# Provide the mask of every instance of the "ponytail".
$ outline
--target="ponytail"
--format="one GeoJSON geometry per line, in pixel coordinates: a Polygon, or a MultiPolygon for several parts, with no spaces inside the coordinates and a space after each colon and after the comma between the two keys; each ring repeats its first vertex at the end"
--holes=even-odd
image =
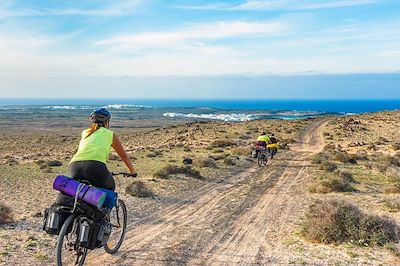
{"type": "Polygon", "coordinates": [[[96,131],[103,125],[101,125],[97,123],[92,123],[91,127],[90,127],[88,132],[86,136],[84,137],[85,139],[92,135],[92,134],[96,131]]]}

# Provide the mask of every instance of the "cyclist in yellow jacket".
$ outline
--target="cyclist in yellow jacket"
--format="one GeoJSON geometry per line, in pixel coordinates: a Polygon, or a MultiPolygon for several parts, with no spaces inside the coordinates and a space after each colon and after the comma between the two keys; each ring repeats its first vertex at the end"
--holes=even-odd
{"type": "Polygon", "coordinates": [[[106,167],[106,163],[112,147],[114,149],[124,162],[132,175],[136,175],[136,171],[124,149],[119,139],[113,131],[109,130],[109,127],[111,115],[105,108],[99,108],[92,113],[90,118],[92,123],[91,127],[83,131],[78,150],[69,163],[69,174],[73,179],[87,180],[94,186],[111,190],[115,190],[115,183],[113,177],[106,167]]]}

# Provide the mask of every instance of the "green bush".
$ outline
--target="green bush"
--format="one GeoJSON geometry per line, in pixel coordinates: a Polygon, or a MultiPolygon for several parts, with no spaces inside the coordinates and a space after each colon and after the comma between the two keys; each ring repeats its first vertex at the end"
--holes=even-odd
{"type": "Polygon", "coordinates": [[[184,175],[198,179],[202,179],[204,178],[200,173],[199,171],[194,169],[189,166],[182,166],[172,165],[168,165],[166,166],[155,173],[154,176],[159,178],[168,179],[171,175],[184,174],[184,175]]]}
{"type": "Polygon", "coordinates": [[[303,225],[303,234],[308,238],[321,243],[333,243],[337,244],[346,242],[350,242],[359,245],[377,245],[381,246],[393,242],[398,242],[400,235],[400,229],[394,220],[384,216],[369,215],[362,212],[354,205],[344,201],[334,200],[318,201],[311,205],[306,215],[303,225]]]}

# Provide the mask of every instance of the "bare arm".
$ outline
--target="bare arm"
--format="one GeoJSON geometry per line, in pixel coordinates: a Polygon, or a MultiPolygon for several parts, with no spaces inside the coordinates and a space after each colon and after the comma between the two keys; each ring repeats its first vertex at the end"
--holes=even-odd
{"type": "Polygon", "coordinates": [[[135,174],[136,172],[136,171],[131,161],[121,143],[118,137],[117,137],[115,133],[113,136],[113,141],[112,146],[120,157],[124,162],[132,174],[135,174]]]}

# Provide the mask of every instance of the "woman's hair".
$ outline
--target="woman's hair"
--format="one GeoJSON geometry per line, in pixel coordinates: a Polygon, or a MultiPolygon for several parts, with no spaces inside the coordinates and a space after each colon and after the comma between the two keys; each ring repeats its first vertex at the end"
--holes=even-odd
{"type": "Polygon", "coordinates": [[[95,132],[102,127],[106,127],[106,126],[108,122],[109,121],[102,123],[92,123],[86,136],[85,135],[85,139],[92,135],[95,132]]]}

